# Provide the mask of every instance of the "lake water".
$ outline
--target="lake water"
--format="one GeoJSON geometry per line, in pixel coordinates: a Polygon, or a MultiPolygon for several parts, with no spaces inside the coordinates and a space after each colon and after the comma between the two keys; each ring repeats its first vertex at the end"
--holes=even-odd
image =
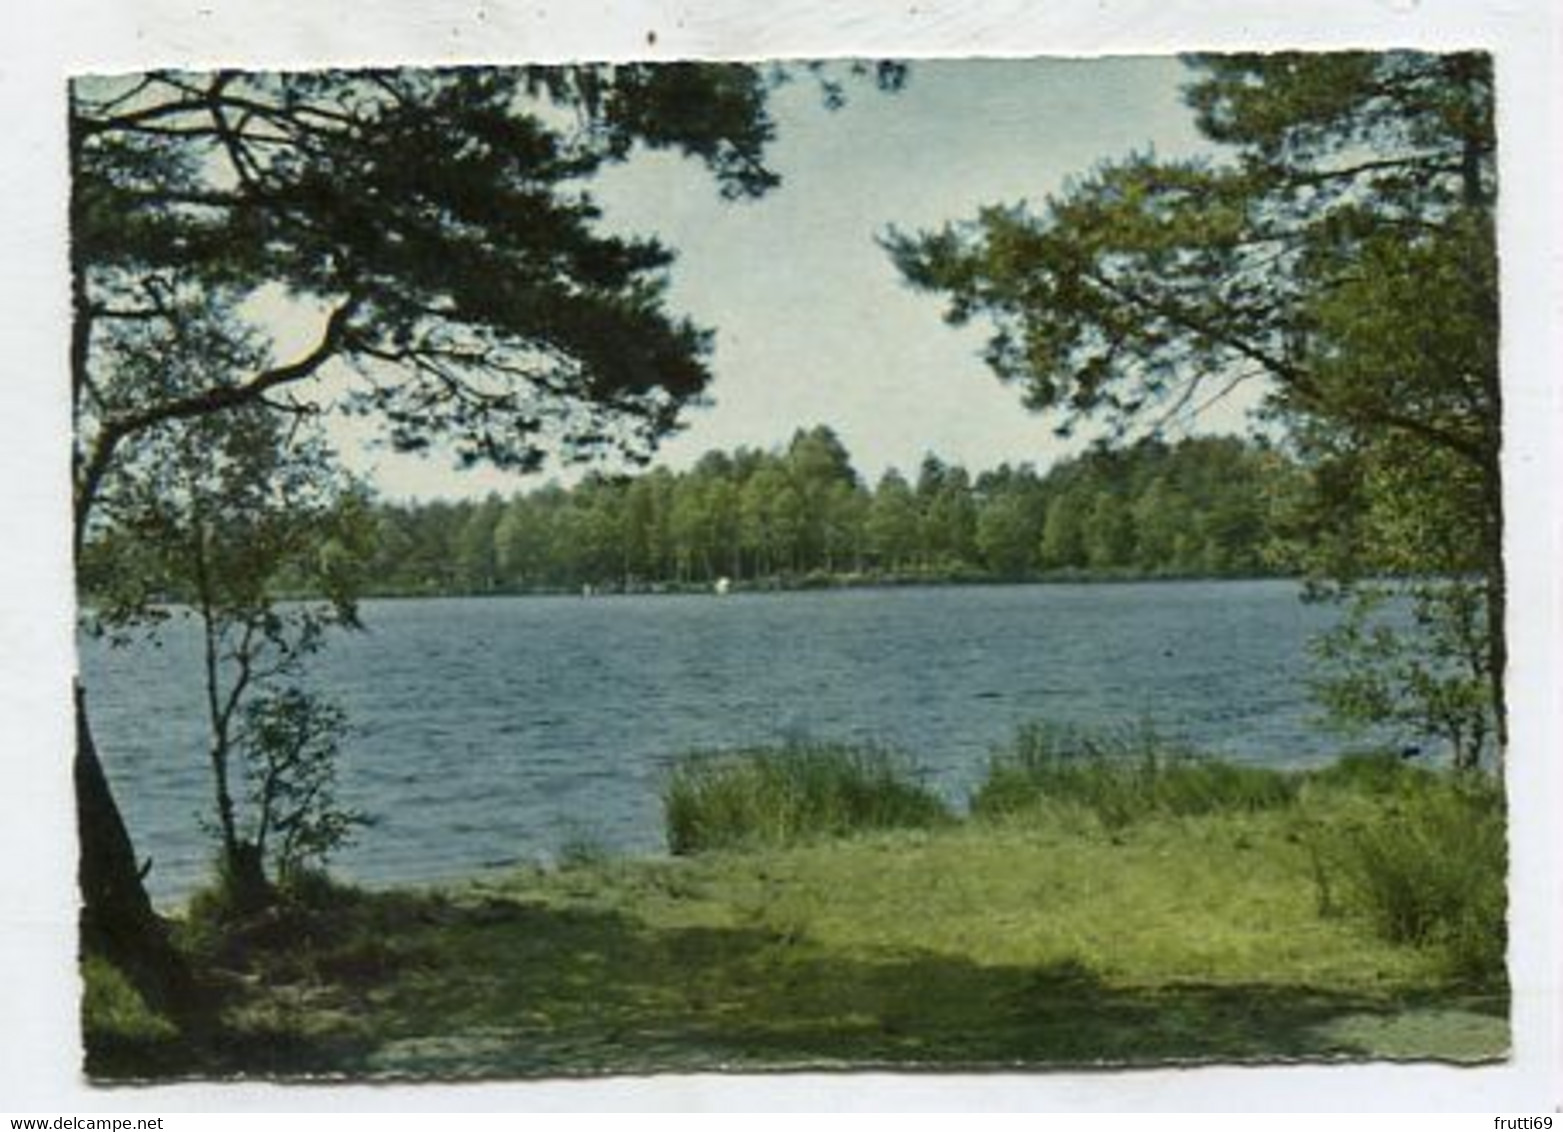
{"type": "MultiPolygon", "coordinates": [[[[1297,766],[1322,761],[1336,750],[1306,696],[1306,640],[1329,623],[1330,610],[1302,603],[1293,582],[1228,582],[866,589],[777,594],[400,600],[364,603],[365,633],[338,637],[316,661],[317,682],[345,706],[354,727],[341,764],[340,800],[377,818],[333,864],[344,875],[367,883],[448,878],[550,855],[582,839],[619,851],[661,852],[659,786],[669,764],[684,752],[795,738],[877,741],[904,750],[953,801],[962,802],[993,750],[1023,722],[1042,718],[1084,724],[1151,723],[1159,732],[1235,759],[1297,766]]],[[[159,901],[175,900],[204,878],[211,849],[198,824],[212,803],[205,767],[196,633],[176,622],[160,644],[114,649],[85,640],[82,659],[97,739],[141,856],[155,860],[148,884],[159,901]]]]}

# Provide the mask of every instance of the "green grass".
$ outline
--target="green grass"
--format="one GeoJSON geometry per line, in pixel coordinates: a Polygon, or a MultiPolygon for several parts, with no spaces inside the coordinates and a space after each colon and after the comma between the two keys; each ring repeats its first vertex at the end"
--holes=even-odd
{"type": "Polygon", "coordinates": [[[1312,809],[1322,815],[1307,830],[1321,903],[1327,910],[1338,894],[1343,908],[1364,916],[1383,940],[1438,951],[1451,977],[1477,986],[1502,983],[1507,940],[1506,909],[1507,840],[1506,808],[1500,785],[1480,775],[1445,776],[1408,768],[1390,775],[1380,769],[1371,777],[1372,792],[1353,791],[1328,775],[1311,785],[1315,792],[1334,793],[1329,805],[1316,804],[1312,809]]]}
{"type": "Polygon", "coordinates": [[[931,827],[953,820],[946,805],[919,780],[908,762],[881,748],[793,741],[783,746],[685,757],[672,770],[663,789],[666,840],[671,853],[682,854],[737,847],[752,848],[788,846],[818,837],[838,837],[870,830],[931,827]]]}
{"type": "Polygon", "coordinates": [[[178,1028],[168,1019],[151,1009],[127,978],[115,967],[96,956],[86,956],[81,963],[82,992],[81,1017],[83,1031],[89,1038],[90,1066],[110,1076],[153,1074],[158,1075],[175,1072],[183,1054],[178,1028]]]}
{"type": "Polygon", "coordinates": [[[1187,816],[1219,812],[1248,812],[1290,807],[1297,797],[1300,778],[1282,771],[1208,760],[1169,745],[1145,729],[1100,733],[1046,724],[1022,726],[1010,747],[993,756],[986,778],[972,798],[971,811],[977,817],[1013,817],[1063,804],[1089,810],[1106,829],[1117,829],[1153,815],[1187,816]]]}
{"type": "MultiPolygon", "coordinates": [[[[694,852],[665,859],[613,859],[593,850],[467,888],[368,892],[320,884],[264,917],[204,923],[199,903],[181,931],[218,996],[210,1030],[185,1036],[172,1070],[166,1040],[142,1073],[485,1077],[849,1067],[966,1069],[1359,1058],[1482,1060],[1503,1056],[1509,1039],[1501,937],[1481,955],[1470,940],[1502,920],[1501,807],[1490,790],[1378,760],[1274,780],[1133,748],[1126,765],[1092,770],[1096,757],[1050,736],[997,758],[970,820],[953,818],[890,756],[801,747],[682,764],[675,776],[701,816],[694,852]],[[1389,888],[1435,909],[1414,931],[1388,930],[1381,912],[1399,902],[1376,887],[1406,869],[1389,888]],[[789,802],[755,798],[757,783],[784,784],[789,802]],[[732,836],[745,821],[770,821],[764,836],[732,836]],[[1476,848],[1481,867],[1447,860],[1476,848]],[[1443,863],[1420,873],[1406,865],[1431,856],[1443,863]]],[[[109,1078],[135,1072],[121,1045],[92,1069],[109,1078]]]]}
{"type": "Polygon", "coordinates": [[[1302,777],[1311,787],[1332,792],[1339,797],[1356,796],[1372,798],[1385,798],[1434,781],[1437,776],[1433,771],[1404,760],[1392,751],[1354,751],[1346,753],[1323,768],[1312,770],[1302,777]]]}
{"type": "Polygon", "coordinates": [[[1506,821],[1501,788],[1483,775],[1443,775],[1408,763],[1391,752],[1355,752],[1320,770],[1304,772],[1228,764],[1170,748],[1149,731],[1090,732],[1036,723],[1021,728],[1011,746],[996,755],[970,806],[974,817],[985,820],[1068,824],[1086,814],[1111,835],[1152,818],[1281,813],[1289,815],[1290,836],[1303,846],[1313,878],[1315,905],[1320,915],[1354,914],[1365,920],[1384,941],[1436,951],[1452,979],[1480,987],[1503,984],[1506,946],[1506,821]]]}

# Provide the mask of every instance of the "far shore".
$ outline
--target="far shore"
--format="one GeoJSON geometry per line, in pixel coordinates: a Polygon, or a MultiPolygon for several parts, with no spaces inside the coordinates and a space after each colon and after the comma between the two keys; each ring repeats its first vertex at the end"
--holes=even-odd
{"type": "Polygon", "coordinates": [[[1062,571],[1018,577],[970,573],[950,574],[834,574],[738,580],[724,578],[686,582],[631,583],[611,582],[574,588],[559,586],[529,588],[369,589],[362,596],[376,600],[436,598],[672,596],[793,593],[843,589],[905,589],[961,587],[1009,587],[1074,585],[1173,584],[1277,581],[1302,583],[1302,577],[1286,574],[1216,574],[1113,571],[1062,571]]]}

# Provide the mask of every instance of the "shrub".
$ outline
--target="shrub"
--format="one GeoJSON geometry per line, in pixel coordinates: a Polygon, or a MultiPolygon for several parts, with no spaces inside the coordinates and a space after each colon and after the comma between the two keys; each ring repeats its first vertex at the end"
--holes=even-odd
{"type": "Polygon", "coordinates": [[[663,789],[665,831],[670,852],[684,854],[719,848],[782,846],[822,836],[839,836],[876,829],[929,827],[953,820],[948,809],[903,760],[880,748],[790,741],[786,746],[686,757],[675,765],[663,789]]]}
{"type": "Polygon", "coordinates": [[[971,799],[973,815],[989,817],[1025,812],[1048,802],[1071,804],[1094,812],[1105,828],[1116,829],[1153,814],[1192,815],[1224,811],[1250,812],[1291,805],[1298,793],[1297,778],[1282,771],[1225,763],[1200,757],[1170,745],[1145,729],[1092,732],[1045,723],[1022,726],[1010,748],[991,759],[986,778],[971,799]]]}
{"type": "Polygon", "coordinates": [[[165,1075],[174,1072],[186,1055],[177,1024],[150,1007],[138,991],[118,969],[98,956],[84,956],[81,961],[82,993],[80,1008],[85,1070],[91,1075],[128,1077],[165,1075]]]}
{"type": "Polygon", "coordinates": [[[350,922],[366,900],[364,892],[334,879],[322,869],[300,868],[273,889],[269,902],[258,909],[236,895],[222,868],[224,859],[220,854],[215,861],[213,882],[192,893],[182,918],[176,920],[177,942],[186,952],[206,962],[227,963],[243,962],[255,953],[317,943],[350,922]]]}
{"type": "Polygon", "coordinates": [[[177,1035],[177,1029],[171,1021],[151,1009],[129,980],[115,967],[99,957],[89,955],[82,958],[81,973],[83,983],[82,1014],[84,1030],[102,1039],[139,1042],[171,1039],[177,1035]]]}
{"type": "Polygon", "coordinates": [[[1432,772],[1425,768],[1411,764],[1394,751],[1375,750],[1348,752],[1327,766],[1307,773],[1307,781],[1320,786],[1365,796],[1382,797],[1391,795],[1405,788],[1408,783],[1426,781],[1432,777],[1432,772]]]}
{"type": "Polygon", "coordinates": [[[1325,860],[1333,859],[1348,906],[1368,917],[1380,937],[1395,943],[1441,948],[1453,975],[1475,983],[1496,983],[1503,979],[1506,948],[1506,885],[1507,855],[1505,809],[1500,786],[1483,774],[1450,776],[1409,776],[1378,816],[1338,832],[1325,860]]]}
{"type": "Polygon", "coordinates": [[[565,869],[590,868],[602,865],[611,859],[610,850],[601,838],[584,828],[577,828],[570,831],[560,844],[554,856],[557,866],[565,869]]]}

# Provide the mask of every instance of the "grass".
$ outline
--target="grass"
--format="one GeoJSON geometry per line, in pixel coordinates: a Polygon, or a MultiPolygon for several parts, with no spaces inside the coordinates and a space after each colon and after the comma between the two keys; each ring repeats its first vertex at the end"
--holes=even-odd
{"type": "MultiPolygon", "coordinates": [[[[369,892],[320,885],[271,917],[204,928],[196,914],[182,929],[217,991],[212,1031],[166,1040],[139,1072],[329,1074],[371,1079],[427,1076],[485,1078],[725,1069],[1058,1067],[1349,1058],[1494,1059],[1507,1049],[1507,991],[1500,977],[1465,977],[1445,926],[1401,935],[1386,930],[1369,877],[1395,871],[1374,861],[1447,853],[1441,822],[1465,849],[1501,827],[1501,810],[1443,778],[1370,759],[1274,783],[1136,749],[1128,768],[1090,769],[1094,756],[1031,738],[999,758],[967,821],[925,801],[886,806],[883,798],[925,798],[902,764],[884,755],[798,748],[683,764],[672,779],[703,805],[696,850],[666,859],[615,859],[596,852],[561,855],[561,864],[458,889],[369,892]],[[791,802],[753,810],[756,779],[793,790],[791,802]],[[745,814],[773,822],[765,838],[726,837],[745,814]],[[865,782],[879,801],[846,803],[865,782]]],[[[1496,894],[1501,922],[1502,884],[1472,873],[1466,912],[1496,894]]],[[[110,1077],[131,1073],[122,1045],[102,1056],[92,1071],[110,1077]]],[[[1490,909],[1464,921],[1447,907],[1432,923],[1490,927],[1490,909]]],[[[1417,874],[1401,887],[1437,891],[1417,874]]]]}
{"type": "Polygon", "coordinates": [[[109,963],[95,956],[85,956],[81,965],[82,988],[81,1017],[83,1030],[93,1051],[93,1065],[110,1076],[143,1073],[163,1074],[177,1071],[180,1034],[176,1026],[149,1006],[128,979],[109,963]],[[171,1052],[175,1054],[171,1061],[166,1055],[171,1052]]]}
{"type": "Polygon", "coordinates": [[[1328,772],[1313,783],[1314,788],[1333,793],[1332,807],[1315,807],[1325,814],[1308,831],[1321,905],[1327,911],[1337,891],[1346,907],[1366,917],[1380,937],[1393,943],[1438,950],[1451,977],[1474,985],[1495,984],[1503,980],[1507,935],[1506,926],[1507,822],[1501,786],[1483,776],[1442,776],[1408,768],[1393,773],[1364,761],[1356,768],[1328,772]]]}
{"type": "Polygon", "coordinates": [[[972,799],[972,814],[981,817],[1013,815],[1060,803],[1088,809],[1105,828],[1116,829],[1151,815],[1195,815],[1215,812],[1256,811],[1288,807],[1297,799],[1299,777],[1279,770],[1206,760],[1169,745],[1147,730],[1093,732],[1047,724],[1023,725],[1011,747],[992,758],[986,778],[972,799]]]}
{"type": "Polygon", "coordinates": [[[782,847],[821,837],[837,837],[866,830],[930,827],[948,823],[953,817],[938,796],[921,784],[908,762],[881,748],[794,741],[780,747],[748,749],[727,754],[687,756],[674,767],[663,790],[666,839],[671,853],[684,854],[722,848],[782,847]]]}
{"type": "Polygon", "coordinates": [[[974,817],[990,820],[1064,822],[1085,813],[1110,835],[1153,818],[1274,813],[1287,815],[1288,837],[1302,845],[1312,871],[1315,906],[1320,915],[1357,914],[1384,940],[1437,951],[1451,979],[1483,987],[1503,983],[1506,946],[1506,822],[1501,787],[1482,776],[1450,776],[1415,767],[1389,752],[1353,752],[1320,771],[1300,772],[1222,763],[1171,749],[1146,730],[1100,734],[1046,725],[1023,726],[1010,748],[997,754],[971,803],[974,817]]]}

